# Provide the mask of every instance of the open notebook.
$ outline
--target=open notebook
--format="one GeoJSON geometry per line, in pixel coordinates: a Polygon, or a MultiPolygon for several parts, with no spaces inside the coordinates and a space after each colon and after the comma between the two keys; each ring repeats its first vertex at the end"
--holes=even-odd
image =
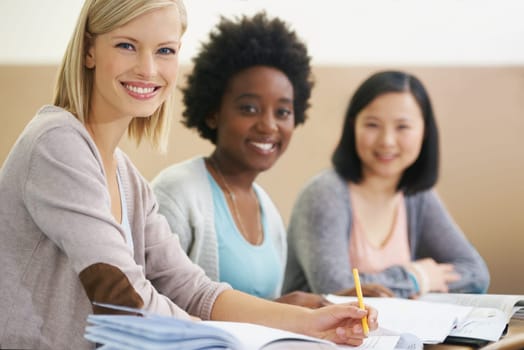
{"type": "Polygon", "coordinates": [[[503,313],[506,324],[513,317],[521,318],[524,307],[524,295],[484,294],[469,294],[447,293],[430,293],[421,297],[419,300],[442,303],[448,303],[465,306],[470,306],[476,308],[484,308],[500,310],[503,313]]]}
{"type": "Polygon", "coordinates": [[[198,349],[229,349],[233,350],[288,349],[367,349],[383,350],[404,349],[421,349],[422,345],[414,347],[413,343],[406,343],[410,340],[394,334],[378,334],[370,336],[360,347],[340,347],[331,342],[277,329],[246,323],[207,321],[198,322],[183,320],[171,317],[155,315],[137,309],[105,304],[96,304],[101,306],[142,315],[143,316],[127,315],[88,315],[85,338],[92,342],[101,344],[103,350],[112,350],[116,349],[131,350],[146,349],[159,350],[176,348],[181,350],[198,349]]]}
{"type": "Polygon", "coordinates": [[[420,300],[438,303],[448,303],[457,305],[473,307],[468,316],[452,330],[445,342],[462,344],[465,343],[477,346],[485,345],[489,341],[498,341],[505,330],[507,325],[512,317],[521,318],[524,305],[524,295],[479,294],[437,293],[429,293],[420,298],[420,300]]]}
{"type": "MultiPolygon", "coordinates": [[[[471,343],[477,339],[476,345],[499,340],[504,331],[509,320],[515,309],[514,307],[524,300],[522,296],[510,295],[448,294],[441,293],[437,294],[429,294],[417,300],[412,300],[396,298],[365,298],[365,303],[375,307],[379,312],[379,322],[382,327],[403,333],[411,333],[420,338],[424,343],[429,344],[448,342],[461,343],[471,343]]],[[[356,300],[356,297],[344,297],[328,295],[327,299],[335,303],[342,303],[356,300]]]]}

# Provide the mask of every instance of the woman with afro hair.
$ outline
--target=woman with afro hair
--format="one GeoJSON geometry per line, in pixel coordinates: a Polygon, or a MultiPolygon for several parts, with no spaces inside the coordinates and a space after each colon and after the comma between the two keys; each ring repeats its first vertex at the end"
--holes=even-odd
{"type": "MultiPolygon", "coordinates": [[[[200,156],[171,166],[160,173],[152,183],[160,206],[160,211],[167,219],[173,232],[178,234],[182,246],[192,260],[202,267],[212,280],[228,282],[236,289],[261,297],[271,299],[279,297],[286,260],[286,232],[281,216],[269,196],[255,181],[259,174],[271,168],[286,150],[296,126],[304,123],[313,84],[309,56],[305,45],[285,22],[277,18],[269,19],[264,12],[250,17],[243,16],[235,21],[223,18],[193,61],[194,67],[183,90],[184,111],[183,122],[189,128],[195,128],[201,137],[216,145],[209,157],[200,156]]],[[[279,298],[278,301],[313,307],[323,306],[325,300],[318,295],[296,292],[279,298]]]]}

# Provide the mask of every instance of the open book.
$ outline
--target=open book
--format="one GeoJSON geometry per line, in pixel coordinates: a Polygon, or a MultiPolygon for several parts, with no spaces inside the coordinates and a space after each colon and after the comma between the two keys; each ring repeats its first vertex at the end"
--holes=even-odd
{"type": "MultiPolygon", "coordinates": [[[[165,316],[156,315],[137,309],[105,304],[96,304],[100,306],[141,315],[88,315],[85,338],[92,342],[101,344],[103,350],[124,349],[128,350],[149,349],[179,349],[183,350],[196,349],[226,349],[237,350],[282,349],[338,349],[337,345],[329,341],[281,330],[248,323],[209,321],[196,322],[165,316]]],[[[399,341],[400,336],[392,335],[385,335],[367,338],[362,346],[350,349],[376,349],[393,350],[399,341]]]]}
{"type": "MultiPolygon", "coordinates": [[[[364,299],[365,304],[375,307],[378,311],[378,316],[379,326],[386,329],[400,333],[410,333],[416,336],[425,344],[434,344],[443,342],[459,319],[465,318],[472,308],[446,304],[442,307],[434,303],[397,298],[375,298],[369,297],[364,299]]],[[[346,297],[331,295],[327,295],[326,298],[333,303],[342,303],[354,301],[357,297],[346,297]]]]}
{"type": "Polygon", "coordinates": [[[512,317],[521,317],[524,306],[524,295],[477,294],[437,293],[430,293],[421,297],[420,300],[439,303],[447,303],[457,305],[472,307],[472,310],[462,322],[452,329],[449,336],[445,341],[455,343],[469,343],[475,345],[484,345],[483,341],[497,341],[503,333],[507,325],[512,317]]]}
{"type": "Polygon", "coordinates": [[[447,293],[429,293],[418,299],[431,302],[448,303],[465,306],[471,306],[477,308],[487,308],[500,310],[504,315],[506,323],[509,323],[510,318],[516,314],[520,314],[523,307],[524,309],[524,295],[513,295],[491,294],[469,294],[447,293]]]}
{"type": "MultiPolygon", "coordinates": [[[[440,294],[428,294],[416,300],[412,300],[396,298],[365,298],[365,303],[378,309],[380,326],[401,333],[411,333],[418,337],[426,344],[449,342],[458,343],[468,343],[476,345],[481,345],[491,341],[499,340],[505,329],[508,322],[514,311],[514,306],[524,303],[524,296],[514,295],[464,294],[440,294]]],[[[328,295],[327,299],[335,303],[340,303],[354,301],[356,297],[344,297],[328,295]]]]}

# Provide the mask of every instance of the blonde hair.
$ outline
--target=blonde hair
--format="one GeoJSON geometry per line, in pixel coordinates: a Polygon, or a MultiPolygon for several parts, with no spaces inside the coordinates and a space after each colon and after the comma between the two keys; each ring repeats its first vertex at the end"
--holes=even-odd
{"type": "MultiPolygon", "coordinates": [[[[58,74],[53,99],[54,104],[67,110],[77,117],[84,124],[88,119],[93,81],[93,71],[85,67],[85,59],[89,43],[89,37],[93,38],[97,36],[111,31],[127,23],[137,17],[151,10],[176,5],[183,35],[187,26],[187,15],[183,0],[86,0],[83,6],[74,31],[66,49],[58,74]]],[[[145,136],[154,147],[162,151],[166,150],[171,118],[174,102],[172,94],[162,104],[149,118],[134,118],[128,127],[128,135],[137,142],[137,146],[145,136]]]]}

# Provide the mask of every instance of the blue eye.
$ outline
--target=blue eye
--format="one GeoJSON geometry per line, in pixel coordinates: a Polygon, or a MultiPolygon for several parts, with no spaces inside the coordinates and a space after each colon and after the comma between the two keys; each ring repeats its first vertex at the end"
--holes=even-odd
{"type": "Polygon", "coordinates": [[[158,50],[158,54],[159,53],[163,55],[168,55],[175,54],[176,52],[176,50],[167,47],[163,47],[158,50]]]}
{"type": "Polygon", "coordinates": [[[134,50],[134,46],[132,44],[124,42],[125,43],[119,43],[115,46],[118,48],[121,48],[127,50],[134,50]]]}

